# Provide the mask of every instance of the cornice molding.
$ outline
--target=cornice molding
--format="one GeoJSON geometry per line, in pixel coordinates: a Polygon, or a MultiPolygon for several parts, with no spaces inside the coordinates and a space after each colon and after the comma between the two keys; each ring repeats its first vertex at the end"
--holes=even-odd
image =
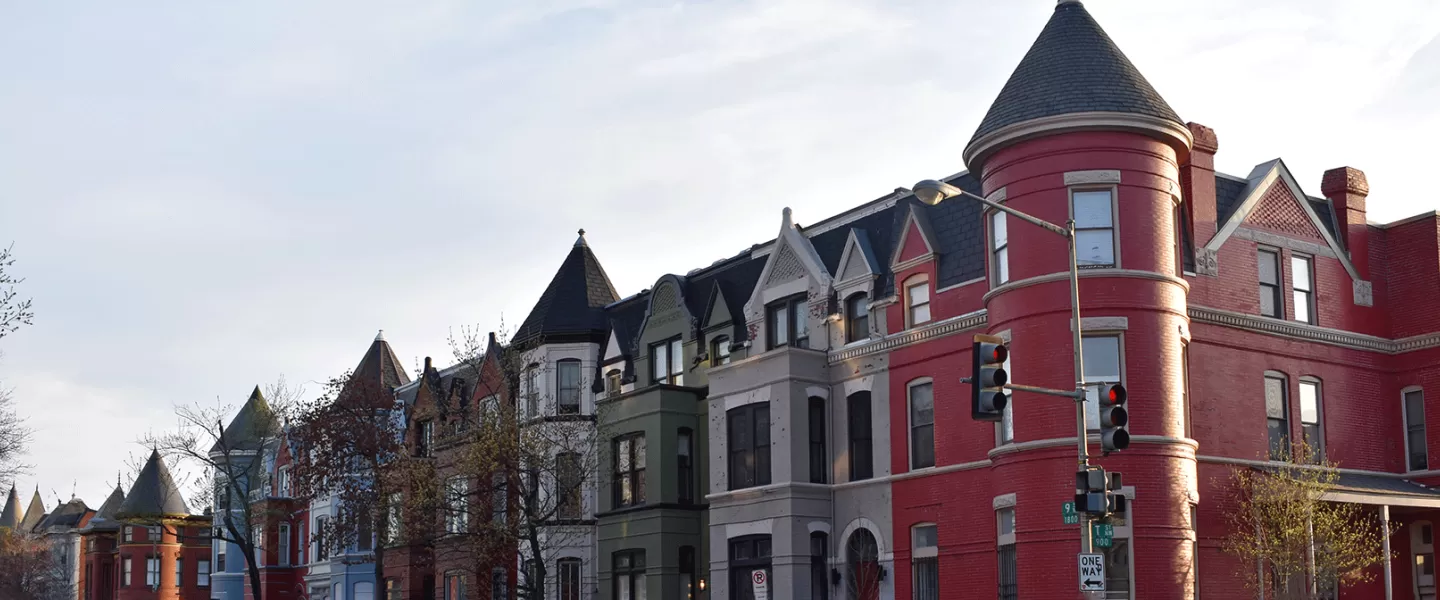
{"type": "MultiPolygon", "coordinates": [[[[1127,269],[1103,268],[1101,269],[1083,269],[1078,271],[1078,277],[1082,279],[1100,277],[1131,278],[1158,281],[1178,285],[1188,293],[1190,286],[1184,279],[1170,275],[1149,271],[1127,269]]],[[[985,294],[982,298],[982,303],[988,303],[995,296],[1017,289],[1047,283],[1067,281],[1069,277],[1069,271],[1064,271],[1037,276],[1009,282],[994,288],[985,294]]]]}
{"type": "Polygon", "coordinates": [[[1199,306],[1190,306],[1188,310],[1191,321],[1228,327],[1258,333],[1361,350],[1390,354],[1395,354],[1440,347],[1440,332],[1397,339],[1391,339],[1290,321],[1199,306]]]}
{"type": "Polygon", "coordinates": [[[1029,139],[1073,131],[1100,130],[1139,132],[1168,142],[1177,143],[1188,150],[1193,144],[1193,135],[1186,126],[1168,120],[1139,114],[1094,111],[1057,115],[1037,118],[1006,126],[973,140],[965,149],[962,156],[965,163],[972,173],[981,173],[980,164],[990,154],[1006,146],[1029,139]]]}
{"type": "Polygon", "coordinates": [[[987,322],[986,311],[982,310],[932,323],[916,328],[908,329],[862,345],[840,349],[829,353],[827,363],[833,364],[889,350],[906,345],[980,327],[987,322]]]}

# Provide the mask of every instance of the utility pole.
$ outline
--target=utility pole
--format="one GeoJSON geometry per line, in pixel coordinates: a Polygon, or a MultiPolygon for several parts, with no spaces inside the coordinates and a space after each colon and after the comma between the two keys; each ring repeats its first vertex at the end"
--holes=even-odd
{"type": "MultiPolygon", "coordinates": [[[[1070,220],[1062,227],[940,181],[926,180],[915,184],[914,191],[916,197],[926,204],[934,205],[948,198],[964,196],[1065,238],[1068,242],[1071,307],[1071,321],[1075,386],[1073,390],[1061,390],[1008,383],[1002,386],[1007,389],[1071,398],[1075,404],[1077,440],[1077,482],[1076,511],[1080,516],[1080,549],[1082,566],[1085,556],[1094,552],[1092,524],[1094,512],[1088,511],[1080,505],[1082,490],[1079,485],[1097,471],[1101,481],[1109,481],[1102,471],[1092,469],[1089,462],[1085,372],[1084,368],[1082,323],[1080,313],[1078,274],[1078,258],[1074,219],[1070,220]]],[[[1108,412],[1101,417],[1112,419],[1110,426],[1123,427],[1129,421],[1124,409],[1118,406],[1126,401],[1124,387],[1117,384],[1102,390],[1102,394],[1109,394],[1115,416],[1108,412]]],[[[1121,450],[1128,446],[1128,432],[1115,443],[1105,442],[1106,450],[1121,450]]],[[[1103,505],[1111,506],[1110,490],[1106,487],[1103,505]]],[[[1123,508],[1123,498],[1113,501],[1123,508]]],[[[1102,516],[1109,511],[1103,507],[1099,510],[1102,516]]],[[[1103,590],[1103,569],[1099,578],[1103,590]]],[[[972,385],[979,385],[979,380],[972,380],[972,385]]]]}

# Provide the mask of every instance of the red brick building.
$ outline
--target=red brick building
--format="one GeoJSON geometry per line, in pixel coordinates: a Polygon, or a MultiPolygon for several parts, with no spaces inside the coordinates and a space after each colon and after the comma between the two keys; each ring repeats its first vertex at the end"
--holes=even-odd
{"type": "MultiPolygon", "coordinates": [[[[1429,406],[1440,392],[1440,218],[1433,212],[1386,225],[1366,221],[1366,176],[1352,167],[1332,169],[1306,190],[1277,158],[1240,177],[1214,172],[1217,133],[1179,118],[1077,1],[1064,0],[1007,83],[964,152],[965,162],[988,198],[1055,223],[1076,219],[1087,381],[1121,381],[1130,389],[1131,447],[1094,462],[1124,474],[1131,507],[1107,554],[1110,599],[1254,598],[1237,573],[1255,569],[1222,552],[1231,471],[1266,465],[1273,442],[1305,439],[1342,467],[1341,486],[1328,500],[1362,503],[1400,523],[1388,580],[1378,568],[1373,582],[1342,591],[1345,598],[1398,598],[1435,598],[1431,526],[1440,515],[1440,494],[1419,485],[1440,482],[1432,464],[1440,437],[1428,435],[1429,406]]],[[[1064,400],[1017,392],[1004,425],[973,422],[967,410],[970,335],[954,335],[897,348],[888,355],[896,572],[911,573],[911,543],[904,532],[918,524],[938,524],[940,597],[1032,598],[1078,598],[1075,568],[1079,526],[1062,524],[1061,504],[1071,499],[1075,466],[1075,409],[1064,400]],[[921,379],[934,385],[934,468],[910,469],[908,394],[921,379]]],[[[981,331],[1010,339],[1012,382],[1064,389],[1073,387],[1066,239],[993,211],[985,213],[987,276],[911,299],[912,284],[937,281],[937,259],[922,224],[912,223],[895,262],[896,301],[884,309],[890,323],[908,323],[913,304],[923,301],[933,321],[983,314],[981,331]]],[[[911,580],[896,577],[895,598],[912,598],[911,580]]]]}
{"type": "Polygon", "coordinates": [[[80,600],[205,600],[210,598],[211,548],[209,516],[192,515],[159,454],[153,451],[127,495],[117,488],[80,531],[84,561],[77,593],[80,600]]]}

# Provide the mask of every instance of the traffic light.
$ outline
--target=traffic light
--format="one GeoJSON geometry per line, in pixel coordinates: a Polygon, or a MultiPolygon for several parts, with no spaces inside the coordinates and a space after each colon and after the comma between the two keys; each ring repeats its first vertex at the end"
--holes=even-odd
{"type": "Polygon", "coordinates": [[[1008,401],[1004,386],[1008,381],[1008,376],[1003,366],[1008,356],[1008,348],[1000,337],[985,335],[976,335],[973,340],[972,349],[973,366],[971,379],[972,399],[972,416],[973,420],[998,422],[1003,419],[1003,413],[1008,401]]]}
{"type": "Polygon", "coordinates": [[[1099,392],[1099,406],[1102,447],[1105,453],[1124,450],[1128,447],[1130,440],[1128,429],[1128,412],[1124,406],[1127,400],[1127,394],[1123,385],[1117,383],[1101,385],[1099,392]]]}
{"type": "Polygon", "coordinates": [[[1109,479],[1107,487],[1108,503],[1108,514],[1122,518],[1126,518],[1128,510],[1128,499],[1123,493],[1123,480],[1121,472],[1110,472],[1108,475],[1109,479]]]}

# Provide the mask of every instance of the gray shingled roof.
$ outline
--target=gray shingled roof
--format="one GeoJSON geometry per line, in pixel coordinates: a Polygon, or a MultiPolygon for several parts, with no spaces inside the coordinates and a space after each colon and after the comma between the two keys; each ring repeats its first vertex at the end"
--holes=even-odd
{"type": "Polygon", "coordinates": [[[374,340],[364,356],[353,372],[352,377],[360,380],[378,384],[388,391],[410,383],[410,377],[391,347],[381,333],[374,340]]]}
{"type": "Polygon", "coordinates": [[[38,485],[28,506],[25,511],[20,523],[20,530],[28,532],[33,530],[44,518],[46,514],[44,503],[39,493],[38,485]]]}
{"type": "Polygon", "coordinates": [[[117,483],[116,487],[102,504],[84,530],[113,530],[119,526],[116,516],[125,498],[123,489],[117,483]]]}
{"type": "Polygon", "coordinates": [[[603,308],[619,299],[611,282],[584,238],[583,233],[530,313],[515,332],[512,341],[518,344],[575,339],[603,342],[608,326],[603,308]]]}
{"type": "Polygon", "coordinates": [[[64,532],[79,526],[90,509],[80,498],[72,498],[71,500],[59,506],[42,520],[36,527],[36,531],[57,533],[64,532]]]}
{"type": "Polygon", "coordinates": [[[1341,473],[1335,483],[1333,490],[1337,491],[1384,495],[1395,495],[1431,499],[1440,501],[1440,491],[1413,482],[1409,480],[1373,475],[1350,473],[1341,473]]]}
{"type": "Polygon", "coordinates": [[[7,527],[13,529],[18,527],[23,517],[23,510],[18,499],[17,489],[12,485],[2,512],[0,510],[0,527],[7,527]]]}
{"type": "Polygon", "coordinates": [[[184,516],[189,514],[189,510],[168,469],[158,453],[153,451],[130,490],[122,502],[116,515],[117,519],[154,518],[169,516],[184,516]]]}
{"type": "Polygon", "coordinates": [[[1129,60],[1079,2],[1065,2],[1056,6],[1053,15],[998,95],[974,135],[972,141],[1007,126],[1043,117],[1086,112],[1112,112],[1144,115],[1171,121],[1183,126],[1181,119],[1129,60]]]}
{"type": "Polygon", "coordinates": [[[244,450],[257,450],[266,441],[278,433],[279,423],[257,385],[245,403],[223,432],[223,440],[217,440],[210,451],[217,452],[244,450]]]}

